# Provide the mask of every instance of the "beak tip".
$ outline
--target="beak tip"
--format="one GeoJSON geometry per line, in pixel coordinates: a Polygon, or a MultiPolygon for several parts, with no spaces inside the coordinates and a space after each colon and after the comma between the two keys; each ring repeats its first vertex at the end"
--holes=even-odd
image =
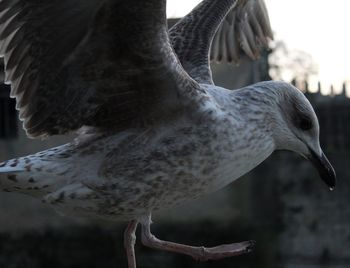
{"type": "Polygon", "coordinates": [[[326,170],[329,172],[325,172],[325,173],[321,171],[320,173],[321,177],[326,184],[328,185],[329,189],[331,192],[335,190],[336,184],[336,174],[332,166],[329,163],[329,168],[326,170]]]}
{"type": "Polygon", "coordinates": [[[336,184],[336,175],[335,171],[330,163],[324,154],[322,152],[321,156],[318,156],[314,151],[310,150],[311,156],[310,154],[309,159],[314,165],[317,169],[322,180],[326,183],[329,188],[330,191],[334,191],[336,184]]]}
{"type": "MultiPolygon", "coordinates": [[[[329,190],[332,191],[334,191],[336,186],[337,179],[336,178],[336,173],[332,166],[331,165],[327,159],[326,163],[327,161],[329,165],[329,169],[328,182],[330,182],[329,186],[329,190]]],[[[325,155],[324,158],[326,158],[325,155]]],[[[327,181],[326,179],[325,181],[327,181]]]]}

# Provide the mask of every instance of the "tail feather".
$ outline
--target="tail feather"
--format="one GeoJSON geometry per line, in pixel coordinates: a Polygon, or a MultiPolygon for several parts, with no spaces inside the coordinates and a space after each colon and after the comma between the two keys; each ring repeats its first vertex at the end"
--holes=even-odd
{"type": "Polygon", "coordinates": [[[42,197],[66,185],[67,178],[74,176],[74,164],[71,160],[71,144],[66,144],[30,155],[13,159],[0,163],[0,190],[14,192],[18,192],[37,197],[42,197]]]}
{"type": "Polygon", "coordinates": [[[41,172],[41,167],[38,168],[38,162],[29,161],[28,156],[23,158],[14,159],[1,163],[0,164],[0,190],[7,192],[18,192],[29,195],[38,197],[48,193],[50,184],[50,179],[46,180],[44,179],[46,176],[45,172],[41,172]]]}
{"type": "Polygon", "coordinates": [[[26,171],[25,168],[17,167],[1,167],[0,170],[0,176],[1,176],[8,173],[18,173],[26,171]]]}
{"type": "Polygon", "coordinates": [[[18,174],[26,171],[25,167],[20,164],[20,160],[18,159],[14,159],[12,160],[11,160],[0,163],[0,188],[4,190],[6,190],[5,186],[6,187],[10,185],[14,184],[18,181],[17,178],[18,174]]]}
{"type": "Polygon", "coordinates": [[[19,174],[25,172],[25,170],[20,168],[10,167],[1,167],[0,170],[0,189],[7,192],[17,191],[19,190],[18,181],[19,183],[18,176],[19,174]]]}
{"type": "Polygon", "coordinates": [[[0,163],[0,173],[18,172],[25,171],[26,169],[26,163],[28,163],[28,160],[24,160],[23,158],[17,158],[13,159],[0,163]]]}

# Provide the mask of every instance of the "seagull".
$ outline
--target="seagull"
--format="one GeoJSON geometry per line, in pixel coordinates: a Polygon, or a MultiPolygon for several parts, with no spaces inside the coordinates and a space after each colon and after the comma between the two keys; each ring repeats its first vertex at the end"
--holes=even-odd
{"type": "Polygon", "coordinates": [[[266,45],[272,34],[264,0],[204,0],[168,31],[166,16],[166,0],[55,0],[47,1],[25,0],[0,0],[0,52],[5,61],[6,82],[11,84],[11,97],[16,98],[19,116],[29,138],[40,138],[77,131],[78,137],[72,142],[31,155],[17,158],[0,163],[0,189],[29,195],[38,198],[64,214],[83,217],[90,217],[129,222],[123,237],[129,268],[136,268],[134,245],[136,240],[135,231],[141,224],[141,240],[144,246],[188,255],[199,261],[213,260],[243,254],[252,251],[254,240],[210,247],[195,247],[158,239],[150,230],[152,211],[164,209],[195,199],[224,187],[254,168],[276,150],[291,150],[310,160],[319,171],[320,176],[330,189],[335,188],[336,178],[334,170],[322,151],[319,141],[319,124],[312,106],[299,90],[288,83],[276,81],[266,81],[233,91],[214,85],[209,64],[210,60],[221,62],[238,62],[241,48],[254,59],[259,57],[260,47],[266,45]]]}

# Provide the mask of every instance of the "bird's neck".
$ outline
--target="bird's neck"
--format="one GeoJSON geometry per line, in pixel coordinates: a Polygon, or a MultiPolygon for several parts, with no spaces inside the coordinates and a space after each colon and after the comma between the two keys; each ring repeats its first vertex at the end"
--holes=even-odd
{"type": "Polygon", "coordinates": [[[255,104],[250,104],[249,101],[238,98],[240,101],[230,108],[224,123],[218,124],[224,127],[217,129],[217,146],[214,148],[221,148],[212,152],[213,157],[220,160],[217,166],[213,169],[213,173],[209,175],[216,178],[211,186],[212,191],[221,188],[234,181],[246,173],[250,171],[270,156],[275,149],[275,144],[271,129],[272,127],[269,123],[269,113],[265,112],[263,106],[255,104]]]}

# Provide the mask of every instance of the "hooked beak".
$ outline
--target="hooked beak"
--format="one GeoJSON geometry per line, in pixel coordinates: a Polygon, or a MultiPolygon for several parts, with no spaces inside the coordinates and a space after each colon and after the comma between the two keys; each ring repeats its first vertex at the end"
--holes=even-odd
{"type": "Polygon", "coordinates": [[[321,156],[320,156],[316,153],[310,148],[309,149],[310,154],[307,157],[312,163],[318,171],[321,178],[328,186],[331,191],[334,190],[336,183],[336,174],[332,166],[322,151],[321,156]]]}

